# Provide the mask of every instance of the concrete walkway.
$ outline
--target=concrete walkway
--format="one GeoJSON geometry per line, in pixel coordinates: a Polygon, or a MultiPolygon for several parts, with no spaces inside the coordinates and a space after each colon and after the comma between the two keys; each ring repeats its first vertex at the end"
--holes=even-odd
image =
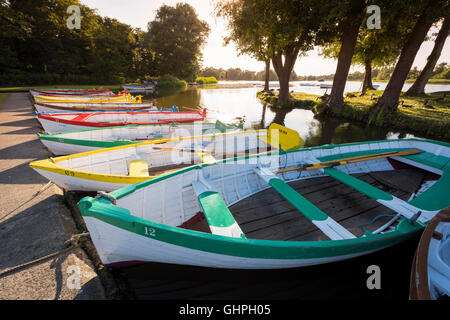
{"type": "Polygon", "coordinates": [[[45,146],[41,144],[36,135],[41,129],[33,114],[32,105],[27,93],[12,93],[0,108],[0,254],[0,299],[105,299],[105,292],[100,280],[85,252],[78,248],[57,256],[17,270],[10,269],[45,256],[65,248],[64,242],[77,232],[76,227],[69,210],[64,203],[62,190],[53,184],[47,185],[48,181],[28,166],[29,161],[51,157],[45,146]]]}

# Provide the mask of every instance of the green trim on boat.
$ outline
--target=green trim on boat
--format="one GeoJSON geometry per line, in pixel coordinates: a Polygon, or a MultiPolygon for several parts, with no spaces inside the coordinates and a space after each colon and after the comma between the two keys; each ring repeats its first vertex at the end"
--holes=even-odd
{"type": "Polygon", "coordinates": [[[337,180],[351,187],[373,199],[378,200],[384,200],[388,201],[393,200],[393,196],[369,184],[354,177],[335,168],[325,168],[324,171],[326,173],[337,180]]]}
{"type": "Polygon", "coordinates": [[[145,237],[149,237],[145,231],[149,226],[155,230],[155,235],[152,239],[188,248],[226,255],[254,258],[285,259],[295,259],[322,258],[375,250],[396,244],[412,237],[420,232],[422,228],[404,221],[399,223],[395,231],[385,234],[370,235],[366,237],[338,240],[312,241],[290,241],[268,240],[236,238],[200,232],[176,227],[147,220],[131,215],[127,209],[113,206],[107,198],[96,199],[89,197],[85,197],[77,204],[84,217],[92,217],[114,226],[145,237]]]}
{"type": "Polygon", "coordinates": [[[421,152],[423,153],[404,156],[404,158],[405,158],[433,167],[438,169],[442,169],[449,163],[450,159],[446,157],[438,155],[435,155],[431,153],[427,152],[421,152]]]}
{"type": "Polygon", "coordinates": [[[443,168],[443,173],[439,180],[432,185],[427,191],[419,195],[410,201],[409,203],[421,209],[434,210],[440,210],[450,206],[450,198],[449,194],[450,178],[450,164],[447,164],[447,166],[443,168]]]}
{"type": "Polygon", "coordinates": [[[215,129],[223,133],[226,132],[231,129],[238,129],[243,130],[243,124],[242,120],[238,125],[232,125],[234,124],[228,125],[224,123],[219,120],[216,120],[215,127],[215,129]]]}
{"type": "MultiPolygon", "coordinates": [[[[228,158],[216,161],[215,163],[205,163],[192,166],[167,174],[159,176],[159,177],[133,185],[133,191],[128,192],[131,186],[129,186],[113,191],[114,195],[118,198],[122,197],[138,189],[143,188],[149,185],[173,176],[179,173],[196,169],[200,169],[218,163],[230,163],[242,160],[268,156],[273,155],[282,155],[291,153],[322,149],[331,149],[344,146],[370,144],[384,142],[391,142],[410,141],[425,142],[445,146],[450,148],[450,144],[444,142],[431,140],[415,139],[380,140],[378,141],[360,142],[338,145],[326,145],[317,147],[305,148],[294,150],[285,151],[281,150],[274,150],[264,155],[256,154],[243,156],[232,158],[228,158]]],[[[398,151],[410,149],[411,148],[394,148],[392,149],[384,149],[370,150],[355,152],[342,153],[338,155],[326,157],[319,157],[318,159],[322,161],[334,160],[333,157],[337,159],[347,157],[375,153],[393,151],[398,151]]],[[[422,163],[419,160],[417,162],[422,163]]]]}
{"type": "MultiPolygon", "coordinates": [[[[116,227],[149,238],[144,229],[150,227],[155,229],[155,240],[164,242],[188,248],[227,255],[254,258],[287,259],[297,259],[318,258],[336,256],[376,250],[402,242],[420,233],[423,228],[416,224],[412,225],[405,220],[399,222],[394,231],[381,234],[368,234],[364,237],[340,240],[312,241],[283,241],[235,238],[199,232],[167,225],[147,220],[131,215],[127,209],[112,205],[111,200],[104,198],[97,199],[85,197],[78,204],[83,217],[92,217],[116,227]]],[[[450,173],[450,165],[443,168],[444,174],[431,188],[410,202],[413,205],[429,210],[435,205],[426,201],[434,196],[434,192],[439,192],[439,197],[447,198],[450,173]]],[[[203,164],[189,167],[137,184],[125,187],[110,193],[118,199],[137,190],[158,182],[189,171],[205,168],[215,164],[203,164]]],[[[216,164],[231,163],[245,159],[261,157],[260,155],[244,156],[217,161],[216,164]]],[[[401,141],[409,141],[426,142],[450,147],[450,144],[430,140],[412,139],[404,139],[400,140],[390,140],[390,142],[401,141]]],[[[345,145],[336,146],[328,145],[314,148],[306,148],[299,151],[323,149],[331,149],[345,145]]],[[[438,209],[448,206],[449,200],[443,199],[438,209]]],[[[376,141],[370,142],[346,144],[349,145],[378,143],[376,141]]],[[[275,152],[271,154],[282,154],[300,151],[275,152]]],[[[380,152],[381,148],[373,151],[380,152]]],[[[349,154],[340,154],[341,157],[349,154]]]]}
{"type": "Polygon", "coordinates": [[[233,216],[229,210],[223,199],[219,193],[214,191],[205,191],[197,197],[202,208],[208,223],[210,226],[219,227],[228,227],[236,222],[233,216]]]}
{"type": "Polygon", "coordinates": [[[269,181],[269,183],[272,187],[306,217],[311,221],[321,221],[325,220],[329,217],[322,211],[309,201],[298,193],[291,187],[279,178],[274,178],[269,181]]]}
{"type": "Polygon", "coordinates": [[[52,135],[42,134],[38,134],[38,138],[42,140],[53,141],[53,142],[64,143],[68,144],[86,146],[90,147],[107,148],[116,147],[125,145],[136,144],[136,141],[126,140],[107,141],[95,140],[89,140],[81,139],[65,138],[52,135]]]}
{"type": "MultiPolygon", "coordinates": [[[[105,141],[99,140],[79,139],[64,137],[65,134],[78,133],[89,131],[93,131],[111,129],[116,130],[120,128],[145,127],[154,127],[163,126],[159,124],[139,125],[134,124],[112,127],[107,127],[79,130],[74,130],[61,132],[47,133],[38,133],[38,138],[42,140],[52,141],[62,143],[85,146],[89,147],[108,148],[139,143],[135,141],[125,139],[123,140],[105,141]]],[[[242,124],[236,125],[228,125],[216,120],[215,129],[223,133],[228,132],[228,130],[238,129],[242,130],[243,126],[242,124]]],[[[166,125],[181,126],[192,126],[192,123],[178,123],[174,122],[166,125]]],[[[163,138],[163,135],[156,133],[150,138],[155,139],[163,138]]],[[[214,125],[213,123],[206,122],[201,125],[214,125]]],[[[202,130],[203,133],[214,128],[202,130]]]]}

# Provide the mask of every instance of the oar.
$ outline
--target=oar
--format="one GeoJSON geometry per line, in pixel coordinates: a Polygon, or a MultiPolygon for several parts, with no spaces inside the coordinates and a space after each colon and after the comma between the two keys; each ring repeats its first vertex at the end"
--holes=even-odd
{"type": "Polygon", "coordinates": [[[421,150],[413,149],[408,150],[400,151],[399,152],[395,151],[381,153],[368,155],[357,156],[328,161],[300,166],[282,169],[279,170],[275,173],[281,173],[293,171],[312,170],[331,167],[348,164],[348,163],[352,163],[371,160],[380,158],[396,156],[401,156],[414,154],[421,153],[421,150]]]}
{"type": "Polygon", "coordinates": [[[285,151],[298,149],[303,146],[305,142],[300,136],[298,132],[294,130],[275,123],[272,123],[267,130],[267,136],[259,136],[258,138],[275,148],[280,148],[285,151]]]}
{"type": "MultiPolygon", "coordinates": [[[[231,155],[235,156],[242,155],[249,155],[249,153],[237,152],[229,152],[211,151],[200,149],[177,148],[160,147],[151,146],[154,149],[165,151],[172,151],[191,152],[195,152],[210,153],[227,155],[231,155]]],[[[263,152],[266,153],[268,153],[272,151],[266,151],[268,152],[263,152]]],[[[259,153],[262,154],[264,154],[263,153],[259,153]]]]}

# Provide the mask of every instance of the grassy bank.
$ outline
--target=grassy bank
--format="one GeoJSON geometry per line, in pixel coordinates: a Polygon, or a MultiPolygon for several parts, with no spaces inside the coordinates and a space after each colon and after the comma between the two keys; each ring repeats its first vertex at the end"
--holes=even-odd
{"type": "Polygon", "coordinates": [[[1,107],[4,101],[8,98],[9,94],[10,93],[0,93],[0,107],[1,107]]]}
{"type": "Polygon", "coordinates": [[[282,104],[278,103],[277,98],[278,100],[278,92],[274,91],[275,92],[264,92],[260,91],[262,92],[257,92],[257,98],[279,108],[299,108],[312,110],[317,104],[317,103],[321,101],[317,98],[320,96],[313,94],[303,93],[299,92],[291,93],[292,98],[289,102],[282,104]]]}
{"type": "MultiPolygon", "coordinates": [[[[450,84],[450,79],[441,79],[431,78],[430,80],[429,78],[428,84],[450,84]]],[[[389,82],[389,79],[382,80],[378,80],[374,79],[371,81],[376,82],[389,82]]],[[[416,79],[408,79],[404,82],[409,83],[414,83],[416,79]]]]}
{"type": "MultiPolygon", "coordinates": [[[[411,133],[436,139],[450,140],[450,97],[443,98],[443,94],[427,94],[416,97],[405,96],[403,93],[400,99],[404,105],[410,107],[403,107],[399,105],[397,113],[384,118],[382,123],[377,125],[394,130],[405,130],[411,133]],[[425,101],[434,108],[433,109],[423,108],[425,101]]],[[[335,117],[367,123],[369,118],[369,110],[375,103],[375,99],[381,96],[383,91],[374,91],[368,91],[367,95],[360,97],[358,93],[354,93],[355,97],[345,97],[343,109],[337,110],[330,110],[329,116],[335,117]]],[[[314,95],[302,93],[292,93],[292,100],[289,104],[290,107],[309,109],[317,114],[321,111],[323,104],[318,98],[318,95],[314,95]]],[[[258,93],[259,98],[271,104],[276,101],[276,95],[268,97],[258,93]]]]}

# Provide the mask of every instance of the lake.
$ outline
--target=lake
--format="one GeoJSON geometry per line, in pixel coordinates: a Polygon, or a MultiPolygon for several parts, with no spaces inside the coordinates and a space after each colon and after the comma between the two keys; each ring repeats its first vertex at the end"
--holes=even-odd
{"type": "MultiPolygon", "coordinates": [[[[224,122],[233,122],[236,117],[246,117],[246,128],[267,128],[273,121],[298,131],[300,135],[305,141],[305,146],[312,146],[372,140],[419,137],[407,132],[392,131],[384,128],[367,128],[363,125],[347,121],[332,119],[322,121],[316,120],[311,110],[295,109],[289,112],[277,110],[269,107],[256,98],[256,93],[262,89],[263,81],[228,81],[219,83],[219,85],[194,86],[181,91],[157,97],[157,105],[164,108],[172,106],[195,108],[200,106],[208,109],[207,121],[214,121],[218,119],[224,122]]],[[[330,82],[294,81],[291,85],[291,91],[318,94],[329,93],[331,89],[321,89],[318,84],[330,82]]],[[[450,90],[450,85],[444,84],[428,84],[425,92],[433,92],[450,90]]],[[[360,91],[361,82],[347,82],[345,92],[360,91]]],[[[374,82],[374,85],[379,85],[378,89],[383,90],[388,83],[382,82],[374,82]]],[[[270,87],[276,89],[278,85],[278,81],[271,81],[270,87]]],[[[407,82],[402,90],[407,90],[412,84],[407,82]]]]}

